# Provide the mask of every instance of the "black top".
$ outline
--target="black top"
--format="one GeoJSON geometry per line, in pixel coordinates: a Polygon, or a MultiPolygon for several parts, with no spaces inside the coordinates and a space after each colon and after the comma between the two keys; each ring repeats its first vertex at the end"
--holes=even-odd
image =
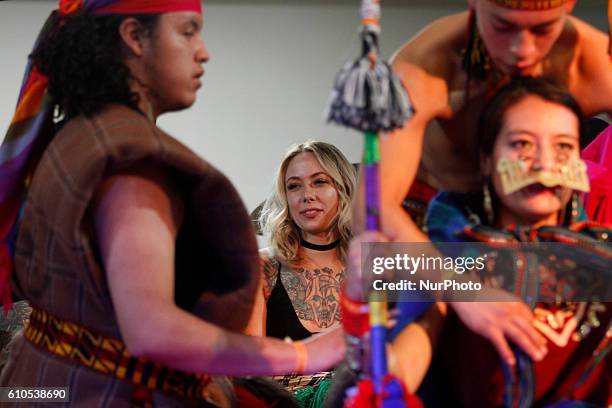
{"type": "Polygon", "coordinates": [[[290,299],[280,277],[280,267],[276,282],[271,294],[267,302],[266,335],[272,337],[283,339],[288,336],[293,340],[301,340],[312,335],[302,324],[296,314],[290,299]]]}

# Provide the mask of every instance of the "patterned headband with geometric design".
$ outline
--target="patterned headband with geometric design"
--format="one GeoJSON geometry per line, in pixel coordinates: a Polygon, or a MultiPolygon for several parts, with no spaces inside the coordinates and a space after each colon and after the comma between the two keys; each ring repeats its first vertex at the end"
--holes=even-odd
{"type": "Polygon", "coordinates": [[[512,9],[521,10],[547,10],[559,7],[572,0],[488,0],[500,6],[512,9]]]}
{"type": "MultiPolygon", "coordinates": [[[[576,0],[487,0],[499,6],[511,9],[518,10],[529,11],[548,10],[563,6],[563,5],[572,1],[578,1],[576,0]]],[[[612,0],[607,0],[608,10],[608,37],[609,35],[608,54],[612,56],[612,0]]]]}

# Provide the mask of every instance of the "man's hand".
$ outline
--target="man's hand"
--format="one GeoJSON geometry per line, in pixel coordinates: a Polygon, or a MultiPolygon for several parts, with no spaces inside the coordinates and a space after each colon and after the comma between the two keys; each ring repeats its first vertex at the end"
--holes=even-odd
{"type": "MultiPolygon", "coordinates": [[[[465,325],[475,332],[491,341],[505,362],[510,365],[515,365],[515,357],[507,341],[507,338],[517,345],[535,361],[541,361],[547,353],[546,340],[535,328],[532,322],[534,318],[528,306],[520,301],[505,301],[503,302],[454,302],[449,304],[455,311],[465,325]]],[[[501,296],[512,296],[499,291],[501,296]]]]}
{"type": "Polygon", "coordinates": [[[349,245],[345,282],[345,291],[349,298],[356,300],[361,300],[366,301],[369,294],[363,292],[365,278],[362,269],[362,243],[377,242],[389,242],[389,238],[377,231],[367,231],[353,237],[349,245]]]}
{"type": "Polygon", "coordinates": [[[342,327],[338,326],[312,336],[304,340],[303,342],[307,349],[307,353],[308,359],[305,372],[312,373],[331,369],[341,362],[345,354],[346,346],[344,333],[342,327]]]}

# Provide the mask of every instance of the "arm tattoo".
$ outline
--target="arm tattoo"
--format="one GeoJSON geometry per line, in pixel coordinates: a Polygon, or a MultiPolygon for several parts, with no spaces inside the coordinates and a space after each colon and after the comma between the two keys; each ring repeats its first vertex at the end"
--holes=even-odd
{"type": "Polygon", "coordinates": [[[296,314],[300,320],[313,322],[318,327],[322,329],[329,327],[335,323],[340,321],[340,290],[341,284],[344,278],[344,269],[338,272],[328,267],[313,270],[301,268],[281,273],[281,279],[293,304],[296,314]]]}
{"type": "Polygon", "coordinates": [[[279,262],[275,259],[271,257],[265,256],[261,256],[261,269],[263,274],[264,282],[263,288],[265,301],[269,298],[276,283],[276,279],[278,278],[279,262]]]}

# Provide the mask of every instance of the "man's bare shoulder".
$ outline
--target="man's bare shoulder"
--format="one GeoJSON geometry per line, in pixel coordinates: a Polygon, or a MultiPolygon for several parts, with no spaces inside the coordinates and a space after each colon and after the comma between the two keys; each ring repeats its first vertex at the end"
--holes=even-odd
{"type": "Polygon", "coordinates": [[[430,111],[435,117],[448,108],[448,95],[451,84],[456,83],[458,75],[462,75],[461,66],[461,52],[465,43],[466,27],[468,23],[468,12],[443,17],[431,23],[402,46],[392,59],[395,72],[400,76],[406,87],[413,103],[417,111],[430,111]]]}
{"type": "Polygon", "coordinates": [[[279,259],[275,256],[274,251],[271,247],[267,247],[259,250],[260,261],[262,265],[264,274],[268,277],[275,278],[279,268],[280,264],[279,259]]]}
{"type": "Polygon", "coordinates": [[[267,300],[270,296],[275,285],[278,275],[280,264],[279,260],[274,256],[274,252],[272,248],[264,248],[259,250],[260,260],[260,264],[263,280],[263,288],[264,298],[267,300]]]}
{"type": "Polygon", "coordinates": [[[443,17],[432,22],[404,44],[393,57],[393,65],[399,68],[406,65],[416,66],[433,76],[447,77],[454,65],[454,63],[460,53],[465,41],[466,28],[468,19],[468,12],[443,17]]]}
{"type": "Polygon", "coordinates": [[[579,38],[580,44],[589,45],[603,45],[607,47],[608,38],[607,34],[593,26],[582,20],[578,18],[573,16],[569,16],[568,20],[570,24],[574,26],[579,38]]]}
{"type": "Polygon", "coordinates": [[[568,84],[570,90],[578,100],[587,115],[612,111],[612,100],[608,97],[612,92],[612,60],[608,52],[608,36],[600,30],[577,18],[571,16],[568,21],[568,26],[564,32],[562,42],[565,52],[572,53],[568,84]]]}

